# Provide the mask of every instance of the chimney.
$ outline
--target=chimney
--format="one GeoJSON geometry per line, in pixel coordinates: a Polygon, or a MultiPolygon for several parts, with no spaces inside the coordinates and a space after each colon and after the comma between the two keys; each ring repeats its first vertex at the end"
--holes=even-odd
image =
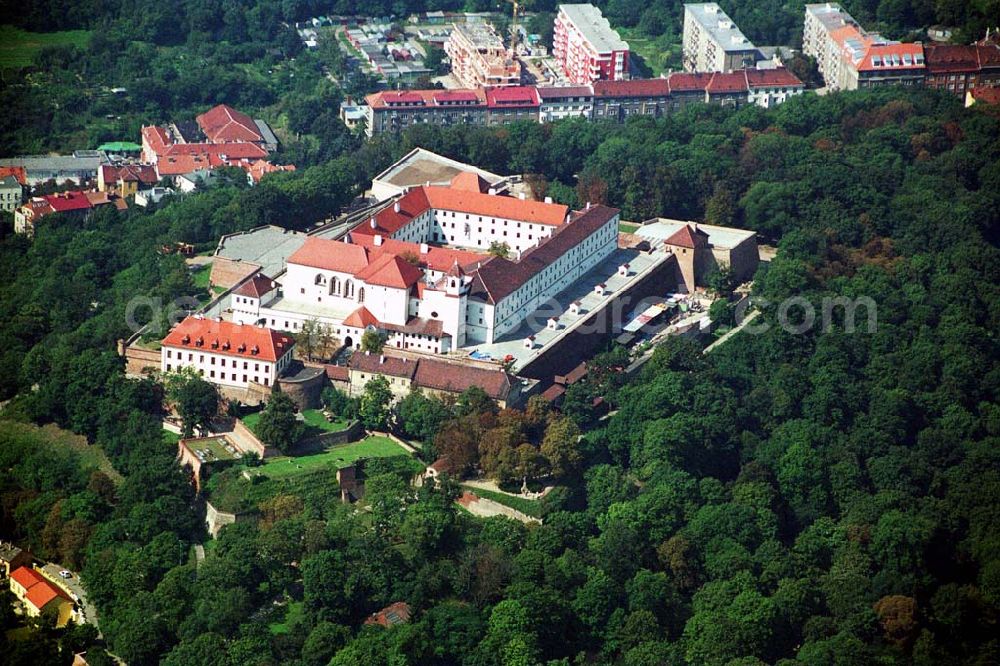
{"type": "Polygon", "coordinates": [[[497,191],[495,187],[490,187],[488,190],[488,194],[491,195],[496,195],[497,193],[497,191]]]}
{"type": "Polygon", "coordinates": [[[378,234],[374,236],[374,245],[377,246],[381,246],[383,243],[383,237],[379,234],[378,234]]]}
{"type": "Polygon", "coordinates": [[[379,362],[380,364],[384,364],[385,362],[385,356],[381,354],[379,362]]]}
{"type": "Polygon", "coordinates": [[[376,229],[377,225],[376,221],[374,217],[373,216],[370,220],[370,226],[372,229],[376,229]]]}
{"type": "Polygon", "coordinates": [[[591,207],[591,203],[589,200],[586,204],[586,209],[584,210],[589,210],[591,207]]]}
{"type": "Polygon", "coordinates": [[[401,209],[399,202],[397,201],[394,205],[394,212],[396,213],[400,213],[401,209]]]}
{"type": "Polygon", "coordinates": [[[526,193],[522,192],[521,191],[518,196],[521,201],[525,201],[526,199],[526,193]]]}
{"type": "Polygon", "coordinates": [[[547,196],[543,199],[546,204],[550,204],[553,203],[553,200],[551,196],[547,196]]]}
{"type": "Polygon", "coordinates": [[[420,255],[421,254],[427,254],[429,251],[429,247],[427,243],[420,243],[419,248],[420,255]]]}

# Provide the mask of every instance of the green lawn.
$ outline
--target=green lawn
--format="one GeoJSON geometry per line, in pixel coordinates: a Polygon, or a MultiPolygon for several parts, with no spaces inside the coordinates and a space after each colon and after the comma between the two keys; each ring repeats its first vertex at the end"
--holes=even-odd
{"type": "Polygon", "coordinates": [[[634,233],[639,227],[639,225],[621,222],[619,225],[619,231],[627,233],[634,233]]]}
{"type": "MultiPolygon", "coordinates": [[[[302,412],[303,418],[307,426],[306,437],[314,436],[323,432],[338,432],[344,430],[350,425],[351,421],[337,417],[334,421],[327,421],[321,410],[313,409],[307,409],[302,412]]],[[[260,418],[260,411],[243,417],[242,420],[247,427],[256,434],[256,428],[260,418]]]]}
{"type": "Polygon", "coordinates": [[[36,55],[42,48],[61,45],[74,45],[85,49],[90,37],[90,31],[80,30],[45,33],[28,32],[12,26],[5,25],[0,27],[0,68],[19,68],[31,65],[36,55]]]}
{"type": "Polygon", "coordinates": [[[285,606],[283,619],[279,622],[270,623],[269,628],[272,634],[284,634],[289,632],[293,623],[304,616],[304,602],[300,601],[292,601],[285,606]]]}
{"type": "Polygon", "coordinates": [[[358,442],[336,446],[319,454],[291,457],[280,457],[271,459],[259,468],[264,475],[272,479],[281,479],[311,472],[322,468],[337,469],[352,463],[361,458],[391,457],[409,454],[404,449],[386,437],[372,436],[358,442]]]}
{"type": "Polygon", "coordinates": [[[640,34],[636,28],[615,27],[619,34],[629,45],[631,52],[637,55],[650,70],[653,77],[658,77],[666,71],[672,69],[678,72],[681,68],[681,38],[663,35],[654,39],[640,34]]]}
{"type": "Polygon", "coordinates": [[[34,448],[49,448],[53,450],[71,450],[79,456],[80,465],[85,468],[103,471],[115,484],[122,482],[122,477],[114,468],[102,449],[97,445],[88,443],[86,437],[62,429],[53,423],[42,426],[5,420],[0,420],[0,443],[23,441],[30,442],[34,448]]]}
{"type": "Polygon", "coordinates": [[[209,287],[209,280],[211,272],[211,263],[202,266],[192,273],[192,281],[197,288],[208,291],[209,287]]]}
{"type": "Polygon", "coordinates": [[[542,514],[542,504],[537,500],[530,500],[519,497],[515,497],[502,493],[486,490],[476,487],[467,487],[467,489],[482,498],[492,500],[535,518],[541,518],[542,514]]]}
{"type": "Polygon", "coordinates": [[[164,429],[163,432],[163,438],[164,442],[170,445],[175,448],[182,437],[180,435],[164,429]]]}

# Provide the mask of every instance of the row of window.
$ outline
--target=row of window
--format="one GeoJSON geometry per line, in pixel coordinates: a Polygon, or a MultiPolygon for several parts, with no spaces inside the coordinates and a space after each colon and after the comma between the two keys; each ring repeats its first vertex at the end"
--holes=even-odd
{"type": "MultiPolygon", "coordinates": [[[[210,370],[209,375],[210,379],[218,379],[221,381],[226,381],[226,373],[220,371],[217,378],[215,370],[210,370]]],[[[261,383],[265,386],[269,386],[269,378],[264,377],[262,383],[259,375],[254,377],[253,380],[256,383],[261,383]]],[[[237,381],[237,373],[230,373],[231,381],[237,381]]],[[[242,383],[248,383],[248,375],[242,374],[242,383]]],[[[166,366],[166,370],[170,372],[173,366],[169,362],[166,366]]],[[[199,369],[199,375],[204,376],[205,372],[204,369],[199,369]]],[[[182,366],[178,366],[179,370],[182,366]]]]}
{"type": "MultiPolygon", "coordinates": [[[[209,356],[209,361],[210,365],[216,365],[217,356],[209,356]]],[[[231,362],[231,367],[238,368],[240,361],[234,358],[231,362]]],[[[165,356],[169,359],[175,358],[172,350],[168,349],[165,356]]],[[[184,352],[177,352],[176,357],[177,361],[183,361],[184,352]]],[[[194,353],[187,353],[187,362],[194,362],[194,353]]],[[[205,354],[199,354],[197,363],[204,363],[205,359],[205,354]]],[[[219,366],[226,367],[226,358],[223,357],[219,359],[219,366]]],[[[254,370],[259,372],[261,364],[258,362],[254,362],[254,370]]],[[[243,369],[249,369],[249,361],[242,361],[243,369]]],[[[269,373],[269,364],[264,364],[264,373],[269,373]]]]}

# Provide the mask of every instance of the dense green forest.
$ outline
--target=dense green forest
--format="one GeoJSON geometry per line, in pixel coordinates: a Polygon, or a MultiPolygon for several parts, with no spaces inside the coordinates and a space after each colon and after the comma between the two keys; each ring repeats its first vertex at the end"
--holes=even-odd
{"type": "MultiPolygon", "coordinates": [[[[330,163],[249,190],[227,185],[147,212],[101,213],[80,228],[62,222],[42,226],[33,244],[7,234],[0,242],[3,398],[16,396],[3,415],[9,419],[55,423],[86,436],[124,478],[116,484],[72,452],[46,447],[29,432],[3,432],[0,495],[3,529],[40,555],[80,565],[110,650],[134,664],[516,664],[995,663],[1000,657],[996,631],[1000,599],[1000,501],[997,234],[1000,211],[1000,122],[931,91],[882,90],[793,99],[775,110],[696,108],[659,120],[636,118],[625,125],[566,123],[489,128],[417,128],[397,141],[367,145],[330,163]],[[639,377],[626,384],[614,370],[594,373],[566,408],[586,437],[560,458],[543,447],[555,415],[507,413],[458,405],[420,425],[443,448],[456,430],[481,434],[470,453],[482,464],[504,447],[563,461],[561,490],[544,503],[542,526],[473,518],[453,504],[453,485],[414,491],[393,467],[371,471],[368,514],[343,506],[326,485],[262,501],[260,521],[226,527],[200,566],[190,560],[189,545],[206,540],[191,490],[159,428],[161,389],[155,382],[123,379],[113,343],[126,332],[123,309],[136,294],[170,298],[196,292],[180,259],[154,251],[164,241],[210,242],[217,234],[267,221],[293,226],[340,206],[378,169],[416,144],[499,171],[541,173],[540,185],[564,200],[602,201],[623,207],[627,219],[656,214],[719,221],[752,228],[780,242],[779,256],[757,275],[756,294],[774,304],[789,296],[870,296],[877,304],[877,329],[846,333],[841,320],[793,336],[775,325],[759,335],[743,335],[705,357],[688,342],[663,346],[639,377]],[[390,630],[362,625],[368,614],[401,599],[413,606],[412,622],[390,630]],[[618,412],[599,423],[584,408],[594,394],[603,396],[618,412]]],[[[29,642],[0,638],[4,663],[39,663],[39,654],[62,655],[86,638],[46,633],[29,642]]]]}
{"type": "MultiPolygon", "coordinates": [[[[323,68],[339,73],[336,53],[304,53],[289,23],[326,12],[358,12],[357,2],[309,0],[256,1],[46,0],[24,4],[2,0],[4,18],[30,30],[92,29],[88,48],[44,48],[33,66],[0,77],[0,154],[84,148],[109,139],[135,139],[142,124],[187,117],[221,101],[264,115],[283,134],[282,158],[303,167],[249,189],[240,177],[152,209],[100,210],[82,224],[51,217],[31,243],[0,227],[0,531],[44,557],[78,569],[99,613],[106,648],[133,664],[274,664],[526,666],[533,664],[984,664],[1000,662],[1000,368],[996,334],[1000,327],[1000,119],[932,91],[883,90],[796,98],[773,110],[695,107],[662,119],[634,118],[624,125],[572,121],[493,128],[415,126],[405,136],[363,143],[335,118],[338,102],[368,82],[327,80],[323,68]],[[130,333],[125,316],[133,299],[205,298],[181,258],[157,250],[180,240],[209,249],[220,235],[269,223],[300,229],[339,212],[377,172],[416,145],[502,173],[528,173],[537,192],[575,206],[590,201],[621,207],[626,220],[662,215],[752,228],[781,249],[754,282],[757,300],[775,305],[789,297],[870,297],[877,305],[877,328],[846,332],[842,317],[797,335],[782,331],[774,305],[763,307],[764,333],[740,336],[706,356],[693,343],[671,342],[630,382],[617,372],[622,350],[602,354],[586,382],[572,387],[561,415],[539,407],[498,412],[473,395],[448,406],[413,395],[395,410],[400,430],[463,462],[511,480],[534,469],[553,473],[560,485],[538,508],[543,525],[474,518],[455,505],[456,485],[411,489],[405,471],[387,462],[368,468],[368,513],[340,504],[332,477],[258,501],[259,520],[229,526],[213,541],[203,532],[201,506],[161,431],[163,386],[124,377],[115,342],[130,333]],[[387,630],[362,624],[369,614],[397,600],[412,605],[412,622],[387,630]],[[30,424],[56,424],[90,441],[70,443],[30,424]],[[617,412],[600,422],[590,408],[599,395],[617,412]],[[207,542],[207,558],[196,566],[191,546],[207,542]]],[[[844,2],[860,22],[899,38],[934,21],[957,26],[962,40],[980,36],[997,3],[844,2]]],[[[91,630],[42,628],[27,638],[0,633],[0,663],[70,663],[72,652],[87,648],[90,664],[110,663],[91,630]]],[[[721,2],[757,43],[796,43],[802,4],[721,2]]],[[[681,2],[599,2],[613,22],[650,36],[679,35],[681,2]]],[[[497,8],[490,2],[373,0],[365,13],[497,8]]],[[[8,595],[1,595],[0,618],[13,623],[8,595]]],[[[551,12],[557,3],[539,0],[530,9],[551,12]]]]}

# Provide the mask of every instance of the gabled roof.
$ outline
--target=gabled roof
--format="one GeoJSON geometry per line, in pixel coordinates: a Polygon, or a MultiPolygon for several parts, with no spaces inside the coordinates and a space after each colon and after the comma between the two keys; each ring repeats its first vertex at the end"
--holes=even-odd
{"type": "Polygon", "coordinates": [[[656,97],[664,97],[670,94],[671,84],[668,79],[660,78],[653,79],[615,80],[598,80],[593,83],[594,96],[600,98],[656,97]]]}
{"type": "Polygon", "coordinates": [[[413,285],[423,276],[423,271],[396,255],[383,254],[373,261],[364,269],[356,274],[357,278],[369,284],[392,288],[405,289],[413,285]]]}
{"type": "Polygon", "coordinates": [[[714,73],[706,89],[709,94],[718,94],[734,92],[745,92],[747,89],[747,80],[744,72],[741,71],[737,72],[729,72],[725,73],[721,72],[714,73]]]}
{"type": "Polygon", "coordinates": [[[112,183],[116,182],[120,179],[126,182],[139,182],[145,184],[155,184],[159,179],[153,165],[124,164],[119,166],[111,165],[102,165],[101,168],[103,178],[105,182],[112,183]]]}
{"type": "Polygon", "coordinates": [[[424,189],[431,208],[452,211],[486,217],[505,218],[525,222],[555,226],[563,225],[568,209],[566,205],[527,200],[500,195],[492,195],[440,187],[431,186],[424,189]]]}
{"type": "Polygon", "coordinates": [[[594,94],[593,87],[585,85],[579,85],[575,86],[539,86],[536,90],[543,101],[548,100],[563,99],[573,97],[592,97],[594,94]]]}
{"type": "Polygon", "coordinates": [[[537,106],[540,102],[537,90],[534,86],[506,86],[508,87],[490,88],[486,90],[486,96],[487,106],[491,108],[504,108],[537,106]]]}
{"type": "Polygon", "coordinates": [[[708,234],[701,230],[694,228],[691,225],[687,224],[669,237],[664,240],[664,244],[693,249],[697,247],[702,247],[708,243],[708,234]]]}
{"type": "Polygon", "coordinates": [[[237,288],[233,293],[237,295],[258,298],[276,289],[278,284],[265,275],[261,274],[257,274],[237,288]]]}
{"type": "Polygon", "coordinates": [[[479,175],[473,172],[461,172],[452,178],[450,182],[450,187],[454,189],[482,193],[486,193],[490,188],[490,183],[479,175]]]}
{"type": "Polygon", "coordinates": [[[218,143],[239,142],[262,142],[263,138],[252,118],[245,114],[225,104],[221,104],[198,116],[196,121],[210,141],[218,143]]]}
{"type": "Polygon", "coordinates": [[[381,245],[376,245],[374,236],[363,234],[356,234],[352,232],[348,237],[350,242],[365,247],[369,253],[369,258],[379,256],[383,254],[391,254],[407,258],[415,258],[419,267],[439,272],[445,272],[457,261],[461,267],[472,267],[478,262],[485,261],[489,255],[466,250],[428,245],[424,247],[419,244],[387,238],[383,238],[381,245]]]}
{"type": "Polygon", "coordinates": [[[369,256],[367,251],[363,246],[333,240],[309,237],[301,247],[285,260],[290,264],[303,265],[343,273],[356,274],[369,264],[369,256]]]}
{"type": "Polygon", "coordinates": [[[350,369],[363,372],[376,373],[412,379],[417,369],[418,362],[402,357],[389,356],[382,354],[372,354],[365,352],[354,352],[347,364],[350,369]]]}
{"type": "Polygon", "coordinates": [[[423,388],[453,392],[461,392],[473,386],[481,388],[489,397],[499,400],[505,400],[511,388],[511,377],[501,369],[489,369],[453,363],[433,358],[422,358],[419,362],[414,379],[416,385],[423,388]]]}
{"type": "Polygon", "coordinates": [[[28,567],[23,566],[10,573],[10,577],[26,590],[25,600],[37,610],[41,610],[56,598],[69,599],[68,595],[59,588],[51,583],[35,570],[28,567]]]}
{"type": "Polygon", "coordinates": [[[293,338],[280,332],[263,327],[189,316],[169,332],[161,343],[163,347],[177,348],[273,362],[290,352],[295,343],[293,338]]]}
{"type": "Polygon", "coordinates": [[[63,212],[81,210],[92,208],[92,205],[86,193],[81,191],[68,191],[43,196],[54,212],[63,212]]]}
{"type": "Polygon", "coordinates": [[[22,166],[0,166],[0,177],[12,176],[16,178],[17,182],[23,186],[27,184],[26,168],[22,166]]]}
{"type": "Polygon", "coordinates": [[[745,73],[746,75],[747,83],[750,88],[775,87],[804,87],[804,83],[786,68],[777,68],[767,70],[747,69],[745,73]]]}
{"type": "Polygon", "coordinates": [[[342,323],[345,326],[361,329],[371,326],[379,326],[379,321],[366,307],[362,306],[354,311],[344,319],[342,323]]]}
{"type": "Polygon", "coordinates": [[[669,78],[670,88],[672,93],[683,92],[694,92],[706,90],[712,78],[712,73],[689,73],[680,72],[671,74],[669,78]]]}

